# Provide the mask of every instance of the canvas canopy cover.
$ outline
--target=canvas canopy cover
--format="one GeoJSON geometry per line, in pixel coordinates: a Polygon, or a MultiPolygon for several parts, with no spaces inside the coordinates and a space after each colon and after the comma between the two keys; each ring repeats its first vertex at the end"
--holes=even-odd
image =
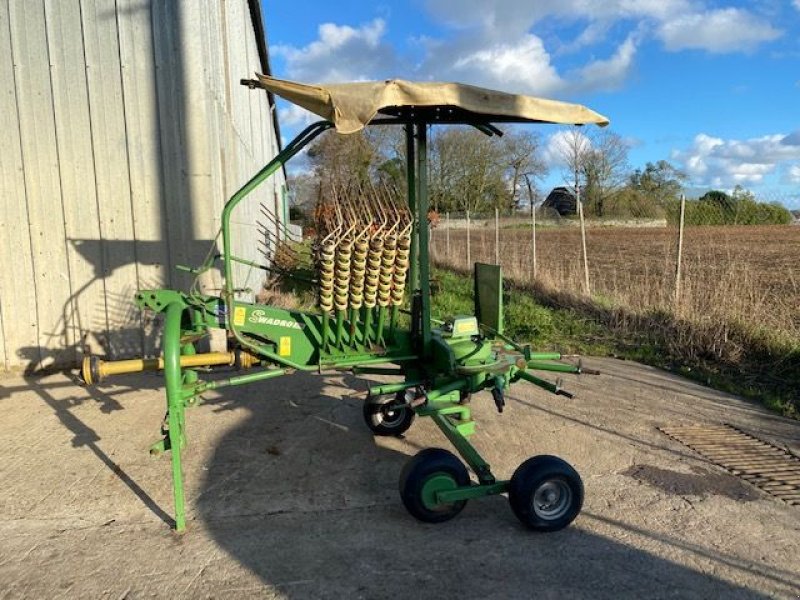
{"type": "Polygon", "coordinates": [[[403,119],[420,119],[427,122],[532,122],[576,125],[595,124],[602,127],[610,123],[607,118],[582,105],[502,92],[459,83],[415,82],[396,79],[377,81],[311,85],[256,74],[261,87],[333,123],[338,133],[347,134],[360,131],[378,115],[403,119]]]}

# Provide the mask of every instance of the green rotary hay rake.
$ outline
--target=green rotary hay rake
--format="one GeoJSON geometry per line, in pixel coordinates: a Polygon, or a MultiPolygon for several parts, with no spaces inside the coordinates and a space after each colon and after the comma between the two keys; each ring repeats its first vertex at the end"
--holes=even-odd
{"type": "Polygon", "coordinates": [[[186,529],[181,452],[187,444],[185,413],[206,391],[273,379],[297,371],[350,370],[354,373],[397,376],[397,381],[370,386],[364,405],[365,424],[377,435],[402,435],[418,417],[430,417],[461,457],[441,448],[428,448],[409,459],[400,476],[400,496],[407,510],[420,521],[441,523],[457,515],[469,500],[506,492],[515,515],[533,530],[550,531],[566,527],[582,509],[583,487],[578,473],[566,462],[554,456],[537,456],[523,462],[509,480],[498,480],[468,439],[476,431],[470,408],[471,395],[488,390],[502,413],[508,386],[522,379],[555,394],[571,396],[558,385],[535,375],[533,371],[581,374],[581,367],[562,362],[558,353],[537,353],[503,335],[502,277],[499,266],[475,264],[475,313],[439,321],[431,317],[428,210],[427,137],[429,125],[468,124],[488,135],[501,135],[495,123],[608,124],[604,117],[584,107],[457,84],[408,82],[398,80],[312,86],[261,76],[241,83],[266,89],[323,117],[308,127],[226,202],[221,219],[222,252],[193,271],[210,270],[220,258],[225,284],[219,296],[172,290],[142,290],[135,296],[138,306],[164,315],[162,357],[111,362],[87,355],[81,370],[89,385],[110,375],[149,369],[164,370],[167,408],[160,440],[151,447],[152,454],[171,452],[175,529],[186,529]],[[320,134],[334,127],[339,134],[354,133],[366,126],[396,125],[405,128],[407,197],[383,187],[357,186],[334,190],[316,207],[317,236],[313,247],[319,310],[309,313],[239,300],[232,274],[234,262],[257,266],[231,252],[231,215],[247,196],[320,134]],[[197,354],[196,345],[215,328],[227,330],[229,351],[197,354]],[[251,371],[224,378],[200,378],[201,373],[216,365],[234,365],[251,371]]]}

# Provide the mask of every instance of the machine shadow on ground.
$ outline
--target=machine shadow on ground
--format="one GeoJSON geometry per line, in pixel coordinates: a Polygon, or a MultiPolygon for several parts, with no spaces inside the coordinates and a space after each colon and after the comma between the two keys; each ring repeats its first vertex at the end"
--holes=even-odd
{"type": "Polygon", "coordinates": [[[52,412],[64,428],[72,434],[71,444],[72,448],[85,448],[91,451],[97,459],[137,497],[145,507],[155,515],[165,524],[171,527],[174,523],[173,519],[123,467],[120,463],[101,447],[101,437],[95,429],[79,417],[75,409],[86,403],[92,403],[104,415],[111,415],[126,408],[117,398],[144,389],[143,384],[150,383],[154,388],[162,383],[156,378],[136,378],[135,385],[116,385],[112,391],[97,387],[87,388],[75,372],[63,371],[68,380],[53,380],[52,374],[37,372],[25,372],[25,385],[21,387],[0,385],[0,400],[20,391],[32,391],[52,412]],[[81,393],[63,397],[63,392],[77,388],[88,390],[88,394],[81,393]]]}
{"type": "MultiPolygon", "coordinates": [[[[216,411],[235,406],[247,408],[250,417],[226,433],[214,450],[193,507],[196,517],[189,528],[206,529],[218,546],[284,598],[379,598],[400,596],[529,598],[533,595],[551,597],[675,597],[762,597],[757,593],[594,532],[594,525],[612,523],[600,515],[588,514],[560,533],[538,534],[522,529],[502,496],[471,502],[460,516],[439,526],[419,523],[405,512],[397,491],[397,478],[407,456],[428,445],[447,447],[444,437],[433,437],[429,424],[417,421],[404,440],[383,441],[373,437],[361,419],[362,394],[342,397],[356,380],[350,377],[300,374],[224,394],[214,401],[216,411]]],[[[727,564],[725,557],[699,553],[701,557],[727,564]]],[[[674,551],[693,553],[692,549],[675,544],[674,551]]],[[[625,540],[631,532],[615,526],[625,540]]],[[[670,545],[670,539],[658,538],[660,543],[670,545]]],[[[750,565],[732,565],[750,571],[750,565]]]]}

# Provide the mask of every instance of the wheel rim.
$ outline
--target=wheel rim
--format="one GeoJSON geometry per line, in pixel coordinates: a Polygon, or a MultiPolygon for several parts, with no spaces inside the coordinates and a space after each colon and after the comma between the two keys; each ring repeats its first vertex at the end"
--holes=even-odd
{"type": "Polygon", "coordinates": [[[381,408],[379,415],[380,424],[386,427],[391,428],[398,426],[404,421],[404,409],[391,409],[381,408]]]}
{"type": "Polygon", "coordinates": [[[444,504],[437,502],[437,494],[443,491],[454,490],[459,486],[452,476],[446,473],[435,473],[426,480],[421,491],[421,497],[423,505],[429,510],[436,512],[444,512],[450,510],[454,504],[444,504]]]}
{"type": "Polygon", "coordinates": [[[572,500],[572,490],[565,481],[559,479],[557,480],[547,480],[541,483],[536,489],[533,496],[532,507],[536,516],[544,520],[555,520],[564,516],[569,510],[572,500]]]}

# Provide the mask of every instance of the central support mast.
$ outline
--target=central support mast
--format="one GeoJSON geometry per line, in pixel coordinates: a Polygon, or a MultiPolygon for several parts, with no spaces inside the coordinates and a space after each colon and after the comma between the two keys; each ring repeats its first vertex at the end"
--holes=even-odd
{"type": "Polygon", "coordinates": [[[416,218],[418,242],[419,279],[418,283],[421,294],[422,318],[422,356],[428,356],[430,352],[431,328],[430,285],[429,229],[428,214],[429,205],[428,192],[427,157],[427,124],[419,121],[416,125],[416,136],[417,149],[416,160],[417,194],[416,203],[417,213],[416,218]]]}
{"type": "Polygon", "coordinates": [[[410,257],[410,267],[407,289],[412,296],[418,288],[419,273],[418,266],[419,261],[418,254],[419,241],[418,234],[419,225],[418,218],[418,213],[416,201],[417,193],[417,188],[415,150],[414,123],[405,124],[406,142],[407,190],[407,201],[413,224],[411,234],[410,257]]]}

